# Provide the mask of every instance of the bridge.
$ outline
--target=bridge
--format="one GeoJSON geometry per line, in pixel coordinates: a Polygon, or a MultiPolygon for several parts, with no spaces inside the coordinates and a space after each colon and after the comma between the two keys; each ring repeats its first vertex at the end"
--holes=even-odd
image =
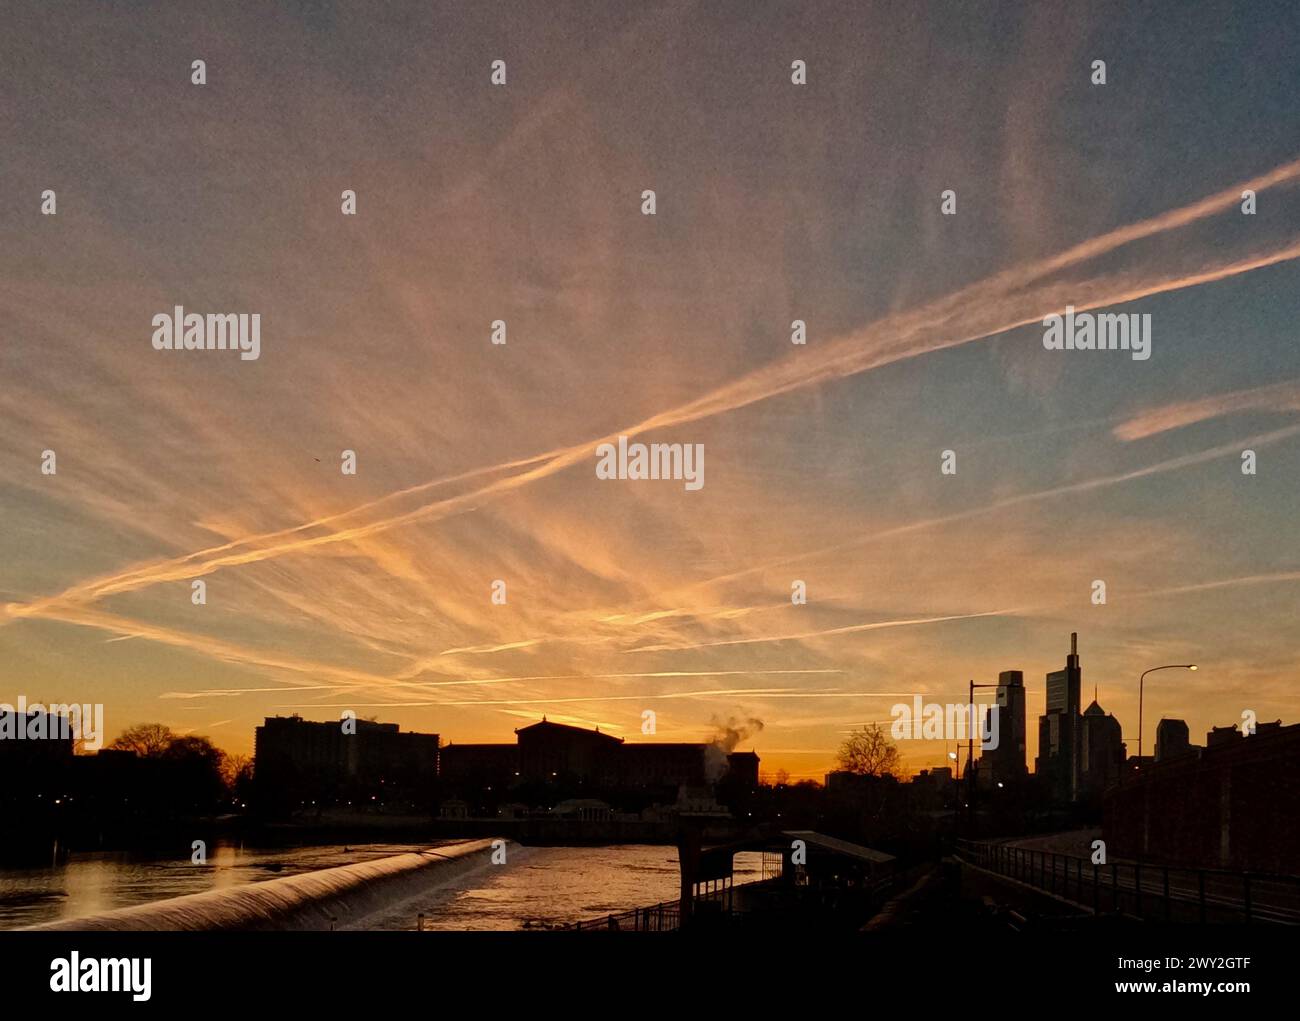
{"type": "Polygon", "coordinates": [[[572,927],[576,931],[668,931],[683,928],[744,924],[783,925],[794,921],[855,929],[876,911],[896,885],[895,859],[889,854],[809,830],[790,830],[749,836],[745,839],[703,848],[698,828],[679,832],[678,845],[681,885],[681,899],[583,921],[572,927]],[[744,852],[761,852],[764,858],[763,879],[737,885],[734,881],[734,855],[744,852]]]}

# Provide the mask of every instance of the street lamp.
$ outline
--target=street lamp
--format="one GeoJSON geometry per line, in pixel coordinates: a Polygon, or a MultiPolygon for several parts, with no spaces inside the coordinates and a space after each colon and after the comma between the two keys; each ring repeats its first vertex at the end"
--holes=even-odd
{"type": "Polygon", "coordinates": [[[973,737],[976,724],[974,717],[974,689],[979,688],[999,688],[1000,684],[978,684],[971,679],[968,688],[968,700],[967,709],[969,716],[967,727],[968,733],[967,781],[968,813],[968,821],[973,825],[973,820],[975,793],[973,759],[973,737]]]}
{"type": "Polygon", "coordinates": [[[974,719],[974,689],[979,688],[999,688],[1000,684],[976,684],[973,679],[969,682],[968,705],[969,718],[968,723],[968,750],[967,769],[969,777],[973,766],[973,736],[977,723],[974,719]]]}
{"type": "Polygon", "coordinates": [[[1197,671],[1197,664],[1171,664],[1155,667],[1143,672],[1140,677],[1139,688],[1139,728],[1138,761],[1139,768],[1141,767],[1142,749],[1143,705],[1143,684],[1145,676],[1150,673],[1166,669],[1186,669],[1192,671],[1197,671]]]}

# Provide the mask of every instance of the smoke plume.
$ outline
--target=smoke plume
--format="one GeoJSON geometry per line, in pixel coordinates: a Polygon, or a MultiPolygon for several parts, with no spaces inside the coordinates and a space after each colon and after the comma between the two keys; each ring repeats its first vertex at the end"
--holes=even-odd
{"type": "Polygon", "coordinates": [[[710,783],[715,782],[725,774],[728,768],[727,755],[735,750],[741,743],[764,729],[764,722],[754,717],[742,719],[728,717],[725,722],[715,715],[711,721],[713,733],[709,740],[705,758],[706,777],[710,783]]]}

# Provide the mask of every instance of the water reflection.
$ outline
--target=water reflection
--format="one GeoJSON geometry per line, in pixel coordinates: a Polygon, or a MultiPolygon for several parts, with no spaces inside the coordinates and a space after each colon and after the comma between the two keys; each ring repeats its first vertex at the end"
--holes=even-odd
{"type": "MultiPolygon", "coordinates": [[[[430,888],[426,894],[394,906],[391,912],[366,919],[365,928],[416,929],[418,914],[424,914],[426,930],[499,930],[546,929],[661,902],[675,902],[680,892],[676,848],[662,845],[629,845],[610,847],[522,847],[511,843],[507,865],[485,867],[430,888]]],[[[173,859],[143,858],[120,852],[70,853],[46,867],[0,870],[0,928],[12,928],[77,917],[123,907],[385,857],[433,846],[401,844],[340,845],[261,849],[228,841],[210,845],[207,865],[191,864],[188,844],[173,859]]],[[[762,879],[761,853],[740,853],[735,858],[735,882],[740,883],[762,879]]]]}
{"type": "Polygon", "coordinates": [[[0,930],[77,917],[108,910],[370,860],[432,846],[403,844],[334,845],[291,848],[257,848],[226,840],[209,844],[206,865],[192,864],[189,844],[178,849],[176,858],[143,857],[126,852],[63,852],[54,845],[48,866],[0,869],[0,930]]]}
{"type": "MultiPolygon", "coordinates": [[[[557,928],[578,921],[679,899],[680,881],[676,848],[662,845],[628,845],[608,847],[554,847],[528,848],[511,845],[508,865],[478,871],[431,890],[428,895],[398,905],[389,915],[368,920],[368,928],[417,929],[419,914],[425,914],[425,930],[508,930],[557,928]]],[[[762,879],[762,853],[743,852],[734,857],[736,884],[762,879]]]]}

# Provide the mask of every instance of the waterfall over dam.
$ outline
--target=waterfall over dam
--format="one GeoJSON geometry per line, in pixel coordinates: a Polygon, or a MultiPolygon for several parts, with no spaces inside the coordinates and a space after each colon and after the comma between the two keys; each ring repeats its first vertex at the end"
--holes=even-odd
{"type": "Polygon", "coordinates": [[[270,880],[194,894],[28,927],[28,930],[96,931],[327,930],[358,926],[371,914],[391,911],[402,901],[421,894],[475,870],[490,867],[493,839],[481,839],[270,880]]]}

